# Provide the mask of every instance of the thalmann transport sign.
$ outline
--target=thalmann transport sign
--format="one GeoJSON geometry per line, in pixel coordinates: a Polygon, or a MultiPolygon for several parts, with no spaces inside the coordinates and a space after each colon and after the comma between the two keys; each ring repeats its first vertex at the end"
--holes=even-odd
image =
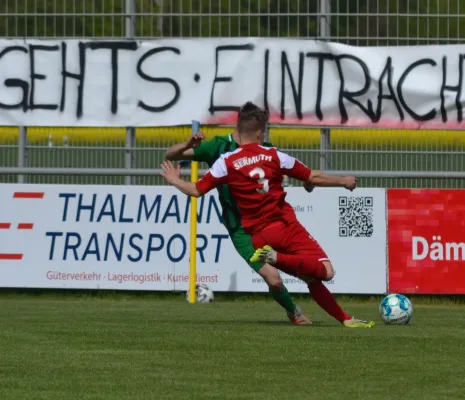
{"type": "MultiPolygon", "coordinates": [[[[189,198],[171,187],[131,186],[11,185],[0,185],[0,285],[4,287],[67,288],[150,290],[187,290],[189,277],[189,235],[190,205],[189,198]]],[[[380,189],[357,189],[357,194],[338,189],[320,189],[309,195],[301,188],[289,188],[288,199],[295,208],[298,218],[323,245],[335,265],[336,277],[328,284],[335,293],[383,293],[386,289],[386,258],[385,191],[380,189]]],[[[267,291],[267,287],[261,279],[237,254],[221,221],[221,209],[215,191],[198,200],[197,281],[205,283],[217,291],[267,291]]],[[[307,292],[306,285],[291,277],[281,274],[288,287],[292,292],[307,292]]]]}
{"type": "Polygon", "coordinates": [[[311,40],[251,38],[165,39],[153,41],[47,40],[0,40],[0,126],[87,126],[122,127],[164,126],[188,124],[194,119],[204,123],[235,123],[237,109],[249,99],[270,110],[271,122],[285,124],[366,126],[405,128],[455,128],[463,126],[463,68],[465,45],[373,47],[355,47],[311,40]]]}
{"type": "Polygon", "coordinates": [[[432,294],[465,294],[465,190],[425,190],[393,189],[388,191],[388,215],[389,291],[394,292],[432,294]]]}

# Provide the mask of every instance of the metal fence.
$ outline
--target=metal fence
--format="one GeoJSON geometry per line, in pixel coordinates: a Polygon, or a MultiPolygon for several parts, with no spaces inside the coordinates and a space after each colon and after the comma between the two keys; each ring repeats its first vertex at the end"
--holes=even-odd
{"type": "MultiPolygon", "coordinates": [[[[254,36],[273,37],[314,38],[361,46],[409,45],[459,43],[465,38],[465,0],[156,0],[3,0],[0,5],[0,36],[12,38],[88,38],[225,37],[254,36]]],[[[17,168],[12,174],[0,174],[0,182],[140,184],[161,184],[157,176],[143,176],[146,172],[157,168],[167,147],[176,141],[187,140],[191,127],[130,129],[74,128],[14,128],[0,127],[0,169],[17,168]],[[114,169],[131,168],[141,176],[131,177],[105,174],[95,175],[83,174],[81,170],[62,171],[69,168],[82,169],[110,168],[114,169]]],[[[315,168],[350,171],[363,171],[362,176],[374,176],[361,181],[363,186],[380,187],[440,187],[463,188],[465,184],[462,175],[465,170],[465,139],[462,131],[418,131],[375,129],[319,129],[311,127],[275,127],[270,128],[270,139],[274,144],[315,168]],[[457,172],[446,177],[445,172],[457,172]]],[[[207,136],[229,133],[232,127],[209,127],[204,129],[207,136]]]]}

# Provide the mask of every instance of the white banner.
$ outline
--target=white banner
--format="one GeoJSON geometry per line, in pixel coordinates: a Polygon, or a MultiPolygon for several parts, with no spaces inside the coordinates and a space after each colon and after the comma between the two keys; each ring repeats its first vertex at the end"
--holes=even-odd
{"type": "Polygon", "coordinates": [[[367,126],[407,128],[463,128],[463,66],[465,45],[389,47],[353,47],[340,44],[303,40],[245,38],[167,40],[148,41],[0,40],[0,125],[51,126],[86,126],[123,127],[164,126],[190,124],[192,119],[205,123],[235,123],[238,107],[250,100],[270,110],[271,122],[288,124],[367,126]]]}
{"type": "MultiPolygon", "coordinates": [[[[21,185],[5,184],[0,187],[0,286],[9,287],[112,289],[169,291],[187,289],[189,276],[189,198],[170,187],[130,186],[21,185]]],[[[337,276],[328,284],[335,293],[384,293],[386,289],[386,234],[385,189],[358,189],[353,193],[340,189],[318,189],[309,195],[300,188],[288,188],[288,200],[295,208],[298,218],[321,244],[334,264],[337,276]]],[[[197,281],[207,283],[214,291],[267,292],[267,286],[236,252],[220,219],[221,208],[215,192],[199,200],[199,217],[197,247],[197,281]]],[[[281,274],[290,292],[307,292],[306,285],[287,275],[281,274]]]]}

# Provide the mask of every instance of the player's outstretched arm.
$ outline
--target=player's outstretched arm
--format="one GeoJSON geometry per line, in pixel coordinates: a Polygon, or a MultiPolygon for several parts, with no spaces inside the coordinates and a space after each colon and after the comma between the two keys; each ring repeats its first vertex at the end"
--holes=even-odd
{"type": "Polygon", "coordinates": [[[188,141],[181,143],[175,144],[169,148],[165,154],[165,160],[194,160],[194,148],[198,147],[201,143],[204,138],[203,134],[199,132],[191,137],[188,141]]]}
{"type": "Polygon", "coordinates": [[[311,170],[301,162],[289,155],[278,151],[277,154],[280,160],[281,174],[290,176],[291,177],[304,182],[304,186],[307,192],[311,192],[315,186],[330,187],[344,187],[349,190],[354,190],[357,184],[357,178],[349,176],[343,177],[329,175],[317,170],[311,170]]]}
{"type": "Polygon", "coordinates": [[[356,188],[358,180],[356,177],[349,176],[345,176],[345,177],[329,175],[318,170],[312,170],[308,179],[303,186],[309,185],[309,187],[313,186],[328,187],[343,187],[347,189],[352,191],[356,188]]]}
{"type": "Polygon", "coordinates": [[[164,161],[161,165],[161,169],[163,170],[162,175],[166,181],[174,186],[179,190],[185,194],[191,196],[195,197],[199,197],[202,195],[198,189],[195,183],[184,181],[180,176],[180,165],[176,169],[170,161],[164,161]]]}

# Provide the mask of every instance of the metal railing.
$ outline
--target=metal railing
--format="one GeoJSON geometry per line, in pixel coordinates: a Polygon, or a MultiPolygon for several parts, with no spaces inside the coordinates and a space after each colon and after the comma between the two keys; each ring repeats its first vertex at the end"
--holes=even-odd
{"type": "MultiPolygon", "coordinates": [[[[77,2],[69,0],[7,0],[0,4],[0,36],[12,38],[141,38],[151,39],[159,37],[234,37],[245,36],[315,38],[360,46],[409,45],[461,43],[465,37],[465,1],[408,0],[321,0],[313,2],[305,0],[259,0],[214,2],[210,0],[110,0],[77,2]]],[[[0,182],[143,184],[161,184],[157,169],[167,147],[176,141],[188,139],[190,127],[133,129],[73,128],[0,127],[0,182]]],[[[297,127],[275,127],[270,128],[270,139],[274,144],[310,165],[336,173],[354,173],[363,178],[362,186],[397,187],[464,187],[465,165],[463,131],[423,131],[297,127]]],[[[207,136],[230,133],[231,127],[207,127],[205,131],[207,136]]]]}

